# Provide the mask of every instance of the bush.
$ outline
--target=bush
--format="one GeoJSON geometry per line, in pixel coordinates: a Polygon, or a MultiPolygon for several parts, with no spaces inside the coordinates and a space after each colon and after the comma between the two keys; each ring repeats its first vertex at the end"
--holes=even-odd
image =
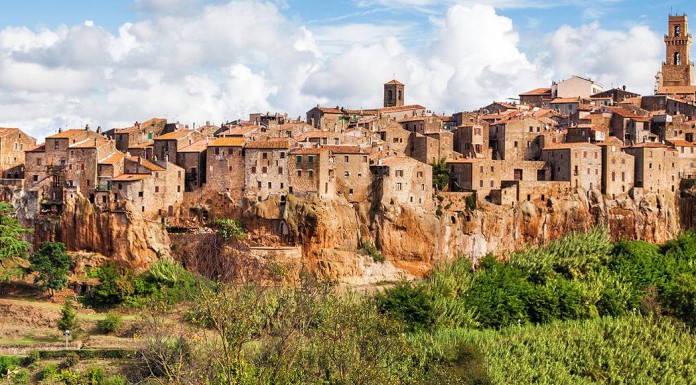
{"type": "Polygon", "coordinates": [[[106,315],[105,319],[97,321],[97,326],[100,332],[104,334],[109,334],[114,332],[119,329],[122,323],[122,317],[117,314],[110,313],[106,315]]]}
{"type": "Polygon", "coordinates": [[[475,195],[470,195],[465,198],[465,201],[467,209],[472,210],[470,211],[476,210],[477,206],[476,197],[475,195]]]}
{"type": "Polygon", "coordinates": [[[63,332],[67,330],[73,332],[79,330],[79,323],[77,317],[77,312],[73,306],[72,300],[68,298],[65,303],[61,311],[61,318],[57,322],[58,329],[63,332]]]}
{"type": "Polygon", "coordinates": [[[35,350],[33,350],[28,352],[26,357],[22,360],[22,365],[26,367],[27,366],[31,365],[39,361],[40,359],[40,355],[39,351],[35,350]]]}
{"type": "Polygon", "coordinates": [[[87,368],[87,369],[83,376],[84,380],[86,380],[86,384],[100,385],[104,383],[104,373],[102,368],[100,368],[91,366],[87,368]]]}
{"type": "Polygon", "coordinates": [[[41,370],[38,374],[37,378],[39,381],[50,380],[55,378],[58,374],[58,366],[55,364],[46,364],[41,370]]]}
{"type": "Polygon", "coordinates": [[[76,353],[72,352],[67,354],[63,361],[60,363],[59,367],[63,369],[65,369],[73,367],[79,363],[80,359],[79,355],[76,353]]]}
{"type": "Polygon", "coordinates": [[[689,325],[696,327],[696,277],[689,274],[681,274],[675,281],[668,300],[669,307],[671,308],[675,316],[689,325]]]}
{"type": "Polygon", "coordinates": [[[227,240],[233,237],[237,239],[241,239],[245,238],[247,234],[241,221],[232,219],[226,219],[216,218],[210,222],[210,226],[217,228],[219,233],[224,240],[227,240]]]}
{"type": "Polygon", "coordinates": [[[129,383],[128,382],[123,376],[119,375],[113,375],[111,376],[105,377],[103,381],[99,384],[102,385],[126,385],[129,383]]]}
{"type": "Polygon", "coordinates": [[[379,252],[375,246],[375,245],[370,242],[365,242],[363,245],[363,250],[368,256],[372,257],[375,262],[383,263],[385,261],[385,257],[379,252]]]}
{"type": "Polygon", "coordinates": [[[432,309],[432,304],[425,291],[423,286],[414,286],[408,282],[400,282],[396,286],[392,287],[377,295],[377,307],[380,312],[390,317],[403,323],[408,330],[412,331],[426,329],[430,328],[434,323],[434,315],[432,309]]]}

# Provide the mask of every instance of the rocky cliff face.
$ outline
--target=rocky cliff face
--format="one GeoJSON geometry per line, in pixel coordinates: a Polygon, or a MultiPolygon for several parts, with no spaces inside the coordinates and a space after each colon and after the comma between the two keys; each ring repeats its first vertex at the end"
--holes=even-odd
{"type": "Polygon", "coordinates": [[[102,254],[115,261],[119,265],[140,270],[147,269],[151,263],[160,258],[170,258],[170,241],[167,233],[160,223],[145,220],[134,207],[126,207],[125,211],[112,213],[96,211],[93,205],[85,198],[78,196],[74,199],[67,201],[60,216],[45,217],[37,217],[32,220],[34,230],[34,245],[47,241],[57,241],[65,243],[68,250],[93,252],[102,254]]]}
{"type": "MultiPolygon", "coordinates": [[[[640,239],[655,243],[661,243],[676,236],[694,215],[696,198],[677,198],[671,195],[647,195],[639,199],[605,200],[601,195],[580,193],[536,202],[523,201],[511,208],[484,203],[475,209],[441,207],[437,213],[394,204],[365,203],[354,205],[340,198],[326,201],[311,197],[288,196],[287,201],[272,200],[251,204],[240,214],[250,236],[242,245],[232,244],[216,247],[214,253],[195,249],[196,244],[210,244],[209,233],[169,237],[161,224],[146,221],[132,208],[116,213],[97,212],[86,199],[80,197],[67,203],[61,216],[52,218],[38,217],[31,220],[35,227],[35,244],[49,240],[63,241],[70,250],[84,250],[103,254],[126,266],[142,270],[159,257],[169,257],[171,252],[191,266],[201,264],[196,258],[210,258],[215,254],[226,254],[221,261],[237,266],[237,273],[228,275],[234,280],[246,277],[268,277],[254,270],[272,270],[285,264],[289,276],[295,276],[302,270],[309,270],[319,275],[354,285],[373,284],[426,274],[437,262],[465,256],[475,261],[488,253],[503,255],[516,249],[550,241],[573,231],[582,231],[597,225],[607,226],[613,238],[640,239]],[[385,258],[385,262],[379,262],[365,250],[374,244],[385,258]]],[[[211,269],[225,276],[224,266],[207,265],[211,269]]]]}

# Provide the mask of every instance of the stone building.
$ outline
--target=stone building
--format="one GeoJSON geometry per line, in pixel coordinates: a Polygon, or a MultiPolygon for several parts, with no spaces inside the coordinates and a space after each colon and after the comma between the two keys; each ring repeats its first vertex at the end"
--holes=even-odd
{"type": "Polygon", "coordinates": [[[542,107],[543,100],[550,100],[552,95],[551,88],[539,88],[520,94],[519,93],[520,104],[532,107],[542,107]]]}
{"type": "Polygon", "coordinates": [[[664,38],[666,49],[666,59],[662,66],[660,87],[662,91],[667,91],[665,87],[694,86],[694,65],[690,58],[690,50],[692,38],[688,31],[688,22],[686,14],[670,16],[668,18],[668,33],[664,38]]]}
{"type": "Polygon", "coordinates": [[[153,118],[142,123],[136,122],[133,126],[126,128],[114,130],[114,138],[116,142],[116,148],[123,153],[128,152],[130,148],[141,145],[145,143],[152,142],[155,137],[165,134],[174,127],[167,124],[167,120],[163,119],[153,118]]]}
{"type": "Polygon", "coordinates": [[[388,125],[379,131],[379,137],[383,144],[381,150],[382,151],[391,156],[409,156],[410,154],[412,139],[412,133],[404,129],[397,125],[388,125]]]}
{"type": "Polygon", "coordinates": [[[153,149],[155,160],[167,162],[176,162],[177,157],[177,153],[179,149],[189,145],[198,140],[203,139],[203,135],[196,131],[185,129],[171,132],[154,138],[154,145],[153,149]]]}
{"type": "Polygon", "coordinates": [[[180,148],[176,154],[176,164],[183,168],[186,172],[185,177],[185,191],[189,192],[201,188],[206,182],[206,164],[207,158],[208,138],[204,139],[199,139],[190,144],[180,148]]]}
{"type": "Polygon", "coordinates": [[[113,201],[112,194],[113,179],[118,176],[124,173],[125,156],[126,155],[120,152],[116,152],[98,161],[97,168],[97,184],[94,190],[95,197],[94,202],[98,207],[105,208],[109,208],[112,201],[113,201]]]}
{"type": "Polygon", "coordinates": [[[446,162],[452,178],[452,189],[460,191],[476,191],[480,200],[490,199],[491,191],[501,189],[503,181],[546,181],[551,179],[551,171],[550,166],[547,162],[539,161],[505,160],[477,159],[466,159],[462,160],[453,160],[446,162]]]}
{"type": "Polygon", "coordinates": [[[622,151],[623,143],[617,137],[609,137],[606,141],[597,144],[602,148],[602,193],[607,197],[611,199],[624,198],[629,194],[634,186],[635,161],[633,156],[622,151]]]}
{"type": "Polygon", "coordinates": [[[343,124],[343,111],[337,107],[336,108],[322,107],[318,105],[310,110],[306,114],[307,123],[313,127],[320,130],[332,130],[340,124],[343,124]]]}
{"type": "Polygon", "coordinates": [[[673,146],[677,152],[679,160],[679,178],[696,179],[696,143],[689,141],[677,139],[672,139],[667,141],[669,145],[673,146]]]}
{"type": "Polygon", "coordinates": [[[256,201],[266,200],[270,196],[278,195],[283,196],[287,194],[289,190],[288,181],[288,154],[290,149],[294,147],[292,139],[284,138],[277,138],[275,139],[252,141],[247,143],[245,147],[245,196],[250,199],[256,201]]]}
{"type": "Polygon", "coordinates": [[[629,147],[625,147],[624,151],[629,154],[634,156],[635,164],[634,185],[638,188],[642,188],[644,193],[653,192],[658,193],[671,192],[675,192],[679,184],[679,160],[677,150],[669,146],[659,143],[648,143],[646,142],[629,147]]]}
{"type": "Polygon", "coordinates": [[[0,179],[24,179],[25,152],[36,147],[36,139],[28,135],[19,129],[15,128],[0,128],[0,179]]]}
{"type": "Polygon", "coordinates": [[[370,180],[370,175],[369,151],[354,145],[346,145],[342,146],[328,146],[324,147],[329,151],[329,166],[333,173],[336,179],[335,186],[336,194],[342,196],[352,203],[359,203],[367,200],[369,192],[370,180]]]}
{"type": "Polygon", "coordinates": [[[312,194],[324,199],[332,199],[335,195],[335,186],[336,176],[330,160],[329,150],[325,148],[304,148],[291,150],[288,165],[288,173],[289,193],[300,195],[312,194]]]}
{"type": "Polygon", "coordinates": [[[99,160],[103,159],[117,152],[114,141],[104,139],[101,137],[90,138],[71,145],[69,147],[65,171],[65,180],[67,186],[77,188],[80,193],[94,203],[95,199],[95,190],[99,184],[98,171],[98,164],[99,160]]]}
{"type": "Polygon", "coordinates": [[[544,145],[543,141],[543,133],[551,129],[550,125],[540,119],[532,118],[510,118],[491,125],[489,131],[489,139],[491,148],[493,152],[494,159],[505,160],[535,160],[539,158],[540,152],[544,145]]]}
{"type": "Polygon", "coordinates": [[[383,107],[395,107],[404,106],[405,93],[404,95],[405,85],[396,80],[392,80],[384,84],[384,100],[383,107]]]}
{"type": "Polygon", "coordinates": [[[399,122],[405,130],[409,131],[414,133],[423,134],[434,132],[439,132],[443,127],[443,122],[441,118],[437,116],[431,115],[426,116],[417,116],[403,119],[399,120],[399,122]]]}
{"type": "Polygon", "coordinates": [[[453,154],[453,134],[448,131],[437,131],[439,132],[429,133],[424,135],[418,134],[412,134],[410,139],[411,143],[410,156],[424,163],[432,164],[442,159],[449,159],[453,154]]]}
{"type": "Polygon", "coordinates": [[[183,201],[184,185],[184,170],[175,164],[168,162],[160,162],[156,164],[141,158],[130,157],[124,160],[124,173],[112,178],[112,193],[114,197],[116,209],[122,208],[128,201],[136,211],[140,211],[145,218],[153,220],[166,216],[171,217],[177,215],[179,207],[183,201]]]}
{"type": "Polygon", "coordinates": [[[432,167],[409,157],[399,156],[381,159],[374,165],[370,167],[372,175],[372,197],[386,205],[398,203],[419,208],[429,209],[433,207],[432,167]]]}
{"type": "Polygon", "coordinates": [[[608,107],[612,114],[610,122],[610,129],[609,134],[618,138],[628,145],[646,142],[655,141],[657,136],[653,134],[650,129],[650,119],[648,116],[640,115],[623,107],[608,107]]]}
{"type": "Polygon", "coordinates": [[[568,116],[574,113],[578,112],[582,104],[582,100],[576,97],[574,98],[556,98],[550,101],[550,108],[563,115],[568,116]]]}
{"type": "Polygon", "coordinates": [[[604,87],[600,84],[590,79],[574,75],[568,79],[553,83],[551,88],[552,98],[588,98],[592,95],[600,93],[604,91],[604,87]]]}
{"type": "Polygon", "coordinates": [[[207,176],[206,191],[225,193],[229,193],[234,202],[241,202],[244,195],[245,181],[245,172],[244,149],[245,139],[238,137],[222,137],[214,140],[208,143],[208,149],[206,153],[207,176]]]}
{"type": "Polygon", "coordinates": [[[542,151],[542,160],[552,163],[552,180],[557,181],[570,181],[572,187],[579,188],[586,190],[600,190],[602,177],[601,173],[602,169],[602,151],[600,147],[594,144],[588,143],[563,143],[546,146],[542,151]]]}

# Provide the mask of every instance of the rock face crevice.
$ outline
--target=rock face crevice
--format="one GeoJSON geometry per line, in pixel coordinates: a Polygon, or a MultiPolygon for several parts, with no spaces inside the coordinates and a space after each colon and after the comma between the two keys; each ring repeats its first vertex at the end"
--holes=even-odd
{"type": "MultiPolygon", "coordinates": [[[[248,261],[241,275],[235,274],[234,279],[265,276],[253,270],[267,270],[284,264],[288,266],[287,274],[296,275],[303,270],[328,278],[353,284],[371,284],[427,274],[439,262],[461,257],[470,258],[474,263],[489,252],[503,257],[514,250],[551,241],[571,232],[587,230],[595,226],[606,226],[613,239],[641,239],[656,244],[674,238],[684,228],[696,224],[696,198],[689,194],[680,196],[647,194],[639,199],[607,200],[599,194],[578,193],[536,202],[521,201],[511,208],[485,203],[474,209],[450,210],[446,208],[433,212],[410,206],[367,202],[353,204],[343,199],[322,200],[313,196],[270,199],[263,202],[246,202],[243,210],[235,210],[249,233],[243,248],[232,246],[221,247],[216,253],[228,254],[239,261],[235,265],[239,269],[248,261]],[[385,258],[384,263],[376,261],[365,252],[365,244],[374,244],[385,258]]],[[[131,206],[120,212],[98,212],[88,200],[80,196],[65,203],[61,216],[38,216],[25,218],[35,230],[34,245],[50,240],[64,242],[70,250],[82,250],[104,254],[121,265],[137,269],[145,269],[158,258],[181,257],[177,250],[187,250],[185,257],[188,264],[195,264],[197,237],[205,238],[206,234],[194,234],[184,237],[170,237],[162,223],[147,221],[131,206]]],[[[210,251],[201,250],[200,258],[209,258],[210,251]]],[[[209,217],[224,216],[212,210],[209,217]]],[[[235,211],[222,207],[227,214],[235,211]]]]}

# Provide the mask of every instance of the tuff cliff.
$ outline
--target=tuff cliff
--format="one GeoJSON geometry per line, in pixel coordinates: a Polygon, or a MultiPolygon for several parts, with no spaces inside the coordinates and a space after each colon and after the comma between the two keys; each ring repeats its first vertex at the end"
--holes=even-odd
{"type": "Polygon", "coordinates": [[[650,194],[636,199],[606,200],[600,195],[580,193],[533,202],[523,201],[510,208],[482,202],[475,208],[456,201],[457,194],[442,194],[439,198],[439,210],[431,212],[397,204],[369,203],[351,204],[342,198],[322,200],[312,196],[300,197],[289,195],[287,200],[274,199],[246,205],[240,216],[250,236],[242,242],[217,245],[208,232],[169,236],[162,224],[145,220],[132,206],[118,212],[99,212],[83,197],[67,201],[60,217],[38,216],[30,220],[35,229],[34,244],[53,239],[64,242],[70,250],[83,250],[104,254],[122,265],[143,270],[158,258],[173,256],[195,269],[205,266],[218,276],[233,280],[266,278],[282,265],[287,279],[295,278],[302,269],[352,285],[371,284],[426,274],[437,262],[462,256],[477,260],[489,252],[503,256],[516,249],[550,241],[570,232],[588,229],[597,225],[607,226],[613,238],[640,239],[655,243],[661,243],[677,235],[693,216],[694,198],[650,194]],[[366,251],[369,245],[375,245],[386,261],[380,263],[366,251]],[[232,273],[226,266],[234,266],[232,273]]]}

